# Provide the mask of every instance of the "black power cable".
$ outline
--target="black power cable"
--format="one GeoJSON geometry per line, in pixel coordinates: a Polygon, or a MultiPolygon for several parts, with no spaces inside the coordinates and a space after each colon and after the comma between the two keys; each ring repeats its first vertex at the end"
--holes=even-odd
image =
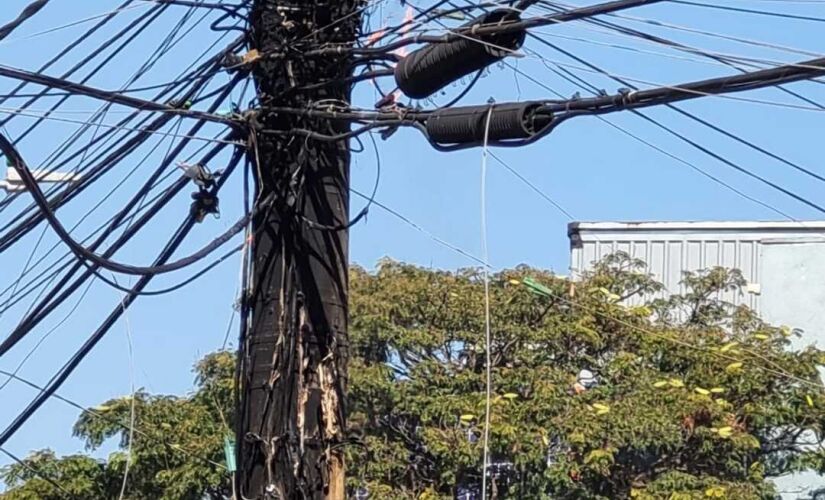
{"type": "MultiPolygon", "coordinates": [[[[134,430],[136,434],[168,447],[188,457],[195,458],[207,464],[219,467],[223,467],[223,465],[201,456],[190,452],[179,446],[172,446],[173,443],[144,430],[131,426],[130,424],[114,418],[106,414],[84,406],[75,401],[55,392],[51,396],[53,399],[61,401],[85,414],[89,415],[100,420],[103,420],[116,425],[126,430],[134,430]]],[[[0,370],[0,374],[38,391],[45,391],[43,386],[16,374],[5,370],[0,370]]]]}
{"type": "MultiPolygon", "coordinates": [[[[143,14],[118,32],[106,43],[89,53],[71,68],[61,74],[59,78],[63,79],[68,78],[91,61],[106,49],[112,46],[112,42],[121,38],[137,27],[137,29],[95,68],[79,82],[85,83],[126,47],[141,33],[151,25],[163,12],[167,7],[159,4],[143,14]]],[[[24,138],[46,118],[42,118],[31,125],[28,129],[15,139],[15,144],[24,138]]],[[[30,98],[19,109],[27,109],[40,98],[30,98]]],[[[50,108],[50,112],[55,110],[69,98],[65,96],[50,108]]],[[[13,115],[0,120],[0,127],[5,126],[15,117],[13,115]]],[[[42,93],[47,93],[49,89],[44,89],[42,93]]]]}
{"type": "Polygon", "coordinates": [[[76,255],[80,259],[89,261],[111,271],[127,274],[138,275],[152,275],[169,273],[189,266],[201,260],[223,245],[247,226],[249,222],[249,217],[243,217],[226,231],[204,247],[191,255],[170,263],[165,263],[160,266],[137,266],[124,264],[113,261],[96,254],[74,240],[53,212],[36,179],[10,141],[0,134],[0,148],[13,165],[19,174],[22,182],[33,197],[47,221],[60,238],[76,255]]]}
{"type": "Polygon", "coordinates": [[[744,13],[765,16],[782,18],[796,20],[810,21],[824,23],[825,18],[819,17],[799,15],[780,12],[768,11],[756,9],[736,7],[684,0],[669,0],[673,3],[687,5],[704,8],[721,10],[738,13],[744,13]]]}
{"type": "MultiPolygon", "coordinates": [[[[134,301],[140,292],[144,290],[154,276],[147,275],[141,277],[136,284],[124,298],[121,303],[116,306],[105,320],[87,340],[50,380],[37,396],[30,403],[0,434],[0,448],[4,445],[13,434],[22,427],[31,416],[55,393],[82,361],[88,355],[134,301]]],[[[154,262],[155,267],[163,266],[172,256],[196,223],[192,217],[188,217],[181,225],[175,235],[167,244],[154,262]]],[[[217,182],[215,188],[215,193],[223,186],[227,178],[222,176],[217,182]]]]}
{"type": "Polygon", "coordinates": [[[47,475],[39,468],[30,462],[22,459],[13,454],[2,447],[0,447],[0,452],[1,452],[27,470],[35,476],[50,484],[63,494],[67,496],[63,498],[75,498],[72,494],[52,478],[47,475]]]}
{"type": "Polygon", "coordinates": [[[10,35],[12,32],[26,21],[35,15],[44,7],[48,4],[50,0],[35,0],[26,6],[16,19],[0,27],[0,40],[2,40],[10,35]]]}
{"type": "MultiPolygon", "coordinates": [[[[23,336],[35,325],[47,315],[55,306],[68,298],[91,274],[88,273],[74,282],[69,288],[56,298],[57,293],[66,285],[73,274],[77,272],[82,266],[77,262],[74,268],[68,272],[54,288],[50,294],[48,300],[40,304],[10,335],[6,345],[10,345],[23,336]]],[[[129,228],[127,232],[111,246],[105,255],[111,255],[144,225],[155,214],[147,214],[129,228]]],[[[155,206],[156,211],[169,202],[176,193],[186,185],[187,181],[182,180],[177,185],[176,189],[168,190],[155,206]]],[[[127,209],[122,211],[112,219],[110,227],[114,229],[125,217],[129,210],[138,200],[142,195],[141,191],[126,205],[127,209]]],[[[215,148],[200,160],[207,162],[224,147],[225,143],[215,148]]],[[[177,155],[189,140],[184,140],[177,148],[175,152],[168,155],[167,159],[173,155],[177,155]]],[[[92,244],[93,247],[102,244],[106,235],[100,238],[92,244]]],[[[149,189],[153,184],[154,175],[145,185],[144,189],[149,189]]],[[[168,165],[168,160],[160,166],[158,171],[165,169],[168,165]]],[[[217,107],[225,96],[223,96],[212,106],[217,107]]]]}
{"type": "MultiPolygon", "coordinates": [[[[70,283],[72,276],[83,268],[83,261],[78,261],[61,279],[53,288],[49,296],[24,318],[0,345],[0,357],[42,320],[58,305],[70,297],[92,274],[88,271],[70,283]]],[[[110,257],[124,245],[185,187],[189,183],[188,179],[180,179],[143,215],[139,219],[129,226],[125,232],[111,244],[103,254],[105,258],[110,257]]],[[[138,202],[142,198],[144,190],[149,190],[155,181],[151,178],[138,193],[126,204],[127,208],[121,211],[110,223],[110,228],[91,244],[88,248],[96,249],[105,241],[108,235],[121,221],[125,220],[131,206],[138,202]]],[[[207,164],[213,158],[225,147],[225,143],[217,146],[204,155],[199,161],[203,164],[207,164]]],[[[224,175],[218,179],[218,186],[222,183],[231,170],[227,170],[224,175]]],[[[159,170],[165,169],[168,165],[164,162],[159,170]]],[[[175,149],[180,149],[185,146],[185,141],[175,149]]],[[[234,168],[234,164],[230,163],[229,167],[234,168]]]]}
{"type": "MultiPolygon", "coordinates": [[[[99,142],[98,151],[105,151],[88,163],[93,163],[104,157],[107,151],[103,150],[104,145],[116,135],[120,128],[125,126],[138,116],[138,112],[136,111],[107,130],[98,137],[93,138],[87,146],[74,152],[70,157],[59,163],[52,163],[50,168],[45,171],[50,172],[58,170],[83,153],[85,160],[85,152],[99,142]]],[[[191,81],[202,82],[196,77],[221,60],[224,54],[236,49],[242,41],[239,37],[223,51],[204,63],[188,76],[181,76],[167,88],[155,96],[153,100],[157,101],[175,91],[175,87],[179,86],[179,82],[186,82],[191,81]]],[[[75,189],[82,189],[81,185],[85,184],[86,175],[81,182],[69,186],[62,191],[61,197],[65,197],[75,189]]],[[[64,152],[89,126],[85,126],[76,133],[75,138],[68,141],[60,148],[64,152]]],[[[0,210],[4,209],[12,201],[18,197],[20,193],[15,193],[0,202],[0,210]]],[[[194,92],[201,87],[195,87],[177,99],[181,102],[194,97],[194,92]]],[[[123,136],[108,148],[113,150],[117,145],[126,140],[129,136],[123,136]]],[[[141,127],[150,120],[151,116],[145,116],[137,127],[141,127]]],[[[188,68],[184,69],[181,75],[187,74],[196,64],[192,63],[188,68]]],[[[103,171],[107,171],[115,164],[111,163],[107,166],[102,166],[103,171]]],[[[50,195],[60,189],[57,185],[50,189],[50,195]]],[[[81,166],[76,173],[81,174],[88,168],[81,166]]],[[[205,49],[209,51],[217,45],[217,41],[205,49]]],[[[32,210],[36,208],[33,203],[27,210],[32,210]]],[[[57,153],[50,156],[52,158],[63,153],[57,153]]],[[[16,218],[22,218],[22,214],[16,218]]]]}
{"type": "MultiPolygon", "coordinates": [[[[156,131],[166,125],[174,117],[171,115],[160,115],[147,126],[139,131],[119,147],[101,151],[97,165],[90,167],[78,183],[71,185],[50,202],[52,209],[56,209],[65,204],[83,191],[115,164],[139,146],[156,131]]],[[[35,213],[22,221],[0,238],[0,252],[12,244],[37,224],[43,220],[43,214],[35,213]]],[[[225,50],[212,58],[201,66],[201,70],[205,70],[222,59],[224,53],[235,48],[235,42],[225,50]]],[[[190,99],[201,89],[205,82],[197,81],[179,98],[184,99],[190,99]]],[[[214,104],[208,108],[208,112],[214,112],[232,89],[228,88],[214,104]]],[[[204,123],[199,122],[188,132],[190,137],[194,135],[204,123]]],[[[119,125],[133,118],[139,112],[135,112],[129,117],[121,121],[119,125]]],[[[190,141],[187,137],[178,147],[178,151],[190,141]]],[[[109,135],[110,131],[101,135],[96,141],[102,140],[109,135]]],[[[76,152],[68,161],[80,153],[76,152]]],[[[19,215],[15,220],[23,219],[19,215]]],[[[235,41],[240,44],[240,39],[235,41]]]]}
{"type": "MultiPolygon", "coordinates": [[[[708,53],[655,35],[623,26],[602,19],[589,19],[584,22],[604,27],[622,34],[642,39],[697,55],[720,62],[743,73],[747,72],[738,61],[734,62],[725,57],[708,53]]],[[[825,177],[782,156],[743,138],[705,120],[693,113],[688,112],[676,106],[668,106],[673,110],[744,145],[811,177],[825,183],[825,177]]],[[[818,102],[813,100],[783,86],[777,86],[777,89],[804,102],[825,110],[825,106],[818,102]]],[[[528,34],[538,41],[552,47],[556,47],[534,34],[528,34]]],[[[617,79],[623,86],[628,83],[617,79]]]]}
{"type": "MultiPolygon", "coordinates": [[[[707,155],[738,171],[824,214],[825,209],[816,203],[765,178],[756,174],[736,163],[715,152],[656,120],[636,109],[631,109],[631,112],[707,155]]],[[[578,62],[585,65],[589,68],[611,78],[615,81],[630,88],[635,88],[631,83],[610,74],[598,66],[540,37],[533,37],[541,43],[578,62]]],[[[716,130],[718,127],[714,126],[708,122],[672,104],[665,103],[665,106],[716,130]]],[[[598,97],[600,91],[588,83],[578,79],[581,83],[598,97]]],[[[726,135],[730,133],[723,131],[726,135]]]]}
{"type": "MultiPolygon", "coordinates": [[[[126,8],[135,1],[133,0],[127,0],[116,9],[93,26],[82,35],[67,45],[51,59],[37,69],[38,72],[44,72],[96,32],[107,24],[126,8]]],[[[15,95],[27,85],[26,83],[21,83],[11,91],[11,95],[15,95]]],[[[4,103],[8,97],[3,95],[0,99],[0,104],[4,103]]]]}
{"type": "MultiPolygon", "coordinates": [[[[500,35],[508,33],[517,33],[531,28],[568,22],[620,11],[632,8],[658,3],[665,0],[616,0],[610,2],[572,9],[556,14],[525,19],[517,21],[476,25],[466,28],[457,28],[441,35],[418,35],[402,39],[379,47],[359,48],[353,48],[352,52],[358,54],[366,54],[388,52],[413,44],[426,43],[447,43],[460,39],[477,39],[487,35],[500,35]]],[[[339,52],[340,48],[325,48],[307,52],[306,55],[322,55],[328,53],[339,52]]]]}
{"type": "Polygon", "coordinates": [[[85,85],[58,78],[4,66],[0,66],[0,76],[41,85],[51,89],[58,89],[67,91],[71,96],[86,96],[105,101],[111,104],[116,104],[133,108],[146,112],[161,112],[170,113],[184,117],[199,119],[225,124],[235,124],[235,122],[225,117],[192,110],[169,104],[159,103],[125,95],[121,92],[110,91],[89,87],[85,85]]]}

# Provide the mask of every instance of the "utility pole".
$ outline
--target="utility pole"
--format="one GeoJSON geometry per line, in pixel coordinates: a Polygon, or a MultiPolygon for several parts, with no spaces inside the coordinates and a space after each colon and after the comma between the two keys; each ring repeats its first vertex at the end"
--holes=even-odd
{"type": "Polygon", "coordinates": [[[260,105],[253,127],[250,152],[257,188],[257,200],[272,196],[275,204],[253,221],[252,280],[248,302],[252,317],[241,350],[241,372],[237,488],[238,498],[289,500],[299,498],[344,500],[345,496],[344,459],[348,346],[347,324],[349,167],[350,153],[348,140],[326,140],[309,136],[309,132],[329,136],[349,132],[348,122],[278,111],[274,108],[304,109],[319,101],[349,103],[354,67],[348,49],[355,42],[361,22],[361,1],[319,2],[315,0],[255,0],[252,8],[250,42],[254,61],[253,69],[260,105]],[[310,49],[331,45],[344,47],[337,55],[303,56],[310,49]]]}

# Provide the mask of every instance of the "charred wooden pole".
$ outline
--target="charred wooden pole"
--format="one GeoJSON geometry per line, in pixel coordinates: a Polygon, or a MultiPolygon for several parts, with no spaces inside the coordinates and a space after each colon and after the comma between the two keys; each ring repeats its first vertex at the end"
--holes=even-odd
{"type": "Polygon", "coordinates": [[[350,131],[348,122],[276,112],[275,108],[305,109],[318,101],[350,102],[353,61],[346,48],[353,45],[360,29],[362,0],[324,2],[313,0],[254,0],[250,37],[255,61],[253,69],[260,105],[253,122],[250,156],[256,175],[258,200],[273,196],[274,206],[253,221],[252,282],[248,303],[252,313],[248,332],[242,344],[237,489],[239,499],[345,499],[344,458],[348,345],[347,321],[348,221],[350,151],[348,141],[321,138],[350,131]],[[331,45],[344,48],[338,53],[321,57],[301,55],[312,49],[331,45]]]}

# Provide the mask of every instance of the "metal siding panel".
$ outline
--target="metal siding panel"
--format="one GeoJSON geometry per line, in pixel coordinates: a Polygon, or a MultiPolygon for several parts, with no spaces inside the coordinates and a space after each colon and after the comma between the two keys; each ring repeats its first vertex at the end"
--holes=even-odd
{"type": "MultiPolygon", "coordinates": [[[[663,282],[664,278],[666,275],[666,245],[664,241],[650,241],[649,258],[650,259],[648,267],[650,273],[652,273],[657,281],[663,282]]],[[[659,293],[656,297],[664,297],[664,293],[659,293]]]]}
{"type": "MultiPolygon", "coordinates": [[[[718,261],[718,241],[702,241],[702,258],[701,263],[697,270],[709,270],[716,266],[718,261]]],[[[719,301],[722,297],[718,291],[713,298],[719,301]]]]}
{"type": "Polygon", "coordinates": [[[593,261],[596,260],[596,245],[598,244],[591,241],[587,241],[582,244],[582,248],[579,252],[579,266],[578,270],[580,273],[588,269],[593,265],[593,261]]]}
{"type": "MultiPolygon", "coordinates": [[[[761,271],[762,263],[762,244],[754,240],[753,245],[753,258],[752,256],[753,267],[752,272],[754,283],[761,284],[762,275],[761,271]]],[[[759,295],[752,295],[752,299],[753,305],[750,307],[759,314],[761,311],[761,294],[759,295]]]]}
{"type": "Polygon", "coordinates": [[[721,243],[721,249],[719,266],[730,268],[739,268],[737,246],[737,241],[726,240],[721,243]]]}
{"type": "Polygon", "coordinates": [[[681,278],[681,273],[683,258],[683,242],[679,241],[671,241],[667,243],[667,255],[666,270],[662,277],[667,291],[671,293],[680,293],[679,282],[681,278]]]}
{"type": "MultiPolygon", "coordinates": [[[[727,241],[719,241],[719,256],[718,265],[725,268],[738,268],[736,261],[735,241],[725,240],[727,241]]],[[[738,305],[742,303],[743,298],[740,293],[732,292],[725,292],[723,296],[724,299],[738,305]]]]}
{"type": "MultiPolygon", "coordinates": [[[[825,251],[825,241],[821,234],[825,223],[815,223],[811,225],[739,223],[725,223],[611,224],[597,232],[580,225],[581,246],[572,249],[571,264],[578,272],[591,268],[594,262],[615,251],[621,250],[637,258],[647,261],[649,272],[664,285],[668,293],[684,293],[679,284],[682,278],[682,271],[695,271],[702,268],[717,266],[740,269],[748,283],[761,285],[764,291],[768,284],[762,283],[763,267],[763,248],[787,244],[804,244],[819,245],[825,251]]],[[[758,294],[746,292],[740,295],[724,293],[724,298],[735,303],[746,304],[759,313],[765,297],[758,294]]]]}
{"type": "Polygon", "coordinates": [[[649,241],[635,241],[632,245],[632,250],[631,257],[642,260],[649,264],[648,257],[648,249],[649,241]]]}
{"type": "Polygon", "coordinates": [[[687,241],[687,252],[685,266],[683,267],[683,271],[694,271],[703,267],[704,248],[703,247],[702,241],[687,241]]]}
{"type": "Polygon", "coordinates": [[[604,242],[599,242],[597,255],[595,260],[599,261],[608,255],[615,252],[615,248],[616,242],[612,241],[608,243],[604,242]]]}
{"type": "Polygon", "coordinates": [[[582,268],[581,263],[581,259],[583,248],[581,247],[571,247],[570,254],[570,259],[569,263],[571,275],[576,275],[582,268]]]}
{"type": "Polygon", "coordinates": [[[704,266],[704,268],[710,268],[715,267],[720,265],[720,247],[721,245],[719,241],[709,241],[705,243],[706,249],[706,256],[704,266]]]}

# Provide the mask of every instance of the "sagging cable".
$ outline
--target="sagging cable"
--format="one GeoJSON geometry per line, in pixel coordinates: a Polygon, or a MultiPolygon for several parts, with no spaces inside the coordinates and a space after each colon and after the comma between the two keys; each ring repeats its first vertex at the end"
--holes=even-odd
{"type": "Polygon", "coordinates": [[[79,259],[88,261],[110,271],[126,274],[142,276],[164,274],[178,270],[200,261],[232,239],[235,235],[243,231],[249,222],[259,211],[263,207],[271,202],[272,196],[268,197],[259,204],[254,207],[251,213],[243,217],[225,232],[194,254],[176,261],[155,266],[145,267],[129,265],[115,262],[94,253],[73,239],[57,218],[33,175],[14,146],[4,135],[0,134],[0,150],[10,161],[19,174],[23,183],[32,195],[36,204],[49,224],[61,239],[79,259]]]}

